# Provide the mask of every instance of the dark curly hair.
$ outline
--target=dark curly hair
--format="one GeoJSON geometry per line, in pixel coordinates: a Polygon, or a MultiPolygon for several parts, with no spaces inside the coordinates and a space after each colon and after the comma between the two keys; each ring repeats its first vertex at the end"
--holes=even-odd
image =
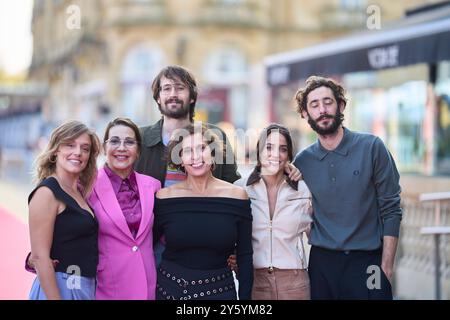
{"type": "Polygon", "coordinates": [[[347,102],[345,95],[345,89],[339,84],[332,79],[318,76],[310,76],[306,81],[306,85],[304,88],[300,88],[296,93],[294,97],[297,105],[297,112],[303,117],[302,111],[307,111],[307,102],[309,93],[314,90],[320,87],[327,87],[332,90],[334,96],[338,106],[346,106],[347,102]]]}

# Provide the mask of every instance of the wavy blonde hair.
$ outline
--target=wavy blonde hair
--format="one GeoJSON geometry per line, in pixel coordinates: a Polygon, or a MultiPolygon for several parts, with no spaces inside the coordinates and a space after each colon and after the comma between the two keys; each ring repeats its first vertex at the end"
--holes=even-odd
{"type": "Polygon", "coordinates": [[[86,132],[89,135],[91,142],[90,152],[88,162],[85,168],[81,173],[79,179],[79,183],[83,189],[82,193],[85,198],[91,191],[97,175],[97,166],[96,161],[100,151],[100,141],[96,134],[80,121],[72,120],[64,123],[54,129],[51,135],[50,140],[45,149],[37,158],[35,162],[35,166],[36,170],[34,176],[35,183],[38,184],[46,178],[53,174],[56,169],[56,153],[61,145],[73,141],[86,132]]]}

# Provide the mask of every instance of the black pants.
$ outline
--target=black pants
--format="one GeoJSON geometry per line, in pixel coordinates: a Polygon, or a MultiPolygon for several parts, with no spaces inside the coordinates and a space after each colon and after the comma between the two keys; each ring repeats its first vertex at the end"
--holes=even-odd
{"type": "Polygon", "coordinates": [[[335,251],[312,246],[310,253],[308,273],[309,271],[311,290],[311,299],[315,300],[328,299],[350,299],[373,300],[392,300],[392,289],[389,281],[381,268],[381,261],[382,253],[381,249],[372,251],[335,251]]]}

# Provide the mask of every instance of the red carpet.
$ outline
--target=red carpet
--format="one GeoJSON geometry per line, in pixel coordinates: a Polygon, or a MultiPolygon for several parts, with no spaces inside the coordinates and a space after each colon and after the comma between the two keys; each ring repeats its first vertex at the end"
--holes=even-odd
{"type": "Polygon", "coordinates": [[[4,208],[0,207],[0,255],[1,259],[0,264],[0,300],[23,299],[28,299],[28,295],[34,276],[34,275],[24,270],[24,261],[26,256],[30,249],[29,239],[28,226],[8,212],[4,208]]]}

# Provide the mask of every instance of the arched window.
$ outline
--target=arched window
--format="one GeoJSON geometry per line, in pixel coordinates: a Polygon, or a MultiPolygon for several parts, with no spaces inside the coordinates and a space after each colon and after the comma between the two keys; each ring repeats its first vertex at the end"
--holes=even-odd
{"type": "Polygon", "coordinates": [[[154,120],[159,113],[157,109],[152,108],[152,95],[150,86],[157,73],[162,68],[164,61],[164,56],[161,50],[152,48],[151,46],[143,45],[138,45],[130,50],[125,56],[121,71],[121,82],[122,98],[121,115],[128,117],[135,121],[140,125],[147,124],[154,120]]]}
{"type": "Polygon", "coordinates": [[[248,73],[248,63],[245,54],[238,49],[232,48],[225,48],[217,51],[211,54],[204,65],[204,70],[203,68],[205,79],[210,83],[224,84],[239,83],[243,83],[247,81],[248,73]]]}
{"type": "Polygon", "coordinates": [[[199,102],[199,113],[207,114],[207,120],[214,123],[224,121],[232,123],[236,127],[245,128],[247,123],[247,116],[246,112],[249,99],[249,85],[250,81],[248,61],[246,56],[239,48],[224,48],[211,53],[203,65],[203,76],[205,80],[203,95],[200,91],[199,102]]]}

